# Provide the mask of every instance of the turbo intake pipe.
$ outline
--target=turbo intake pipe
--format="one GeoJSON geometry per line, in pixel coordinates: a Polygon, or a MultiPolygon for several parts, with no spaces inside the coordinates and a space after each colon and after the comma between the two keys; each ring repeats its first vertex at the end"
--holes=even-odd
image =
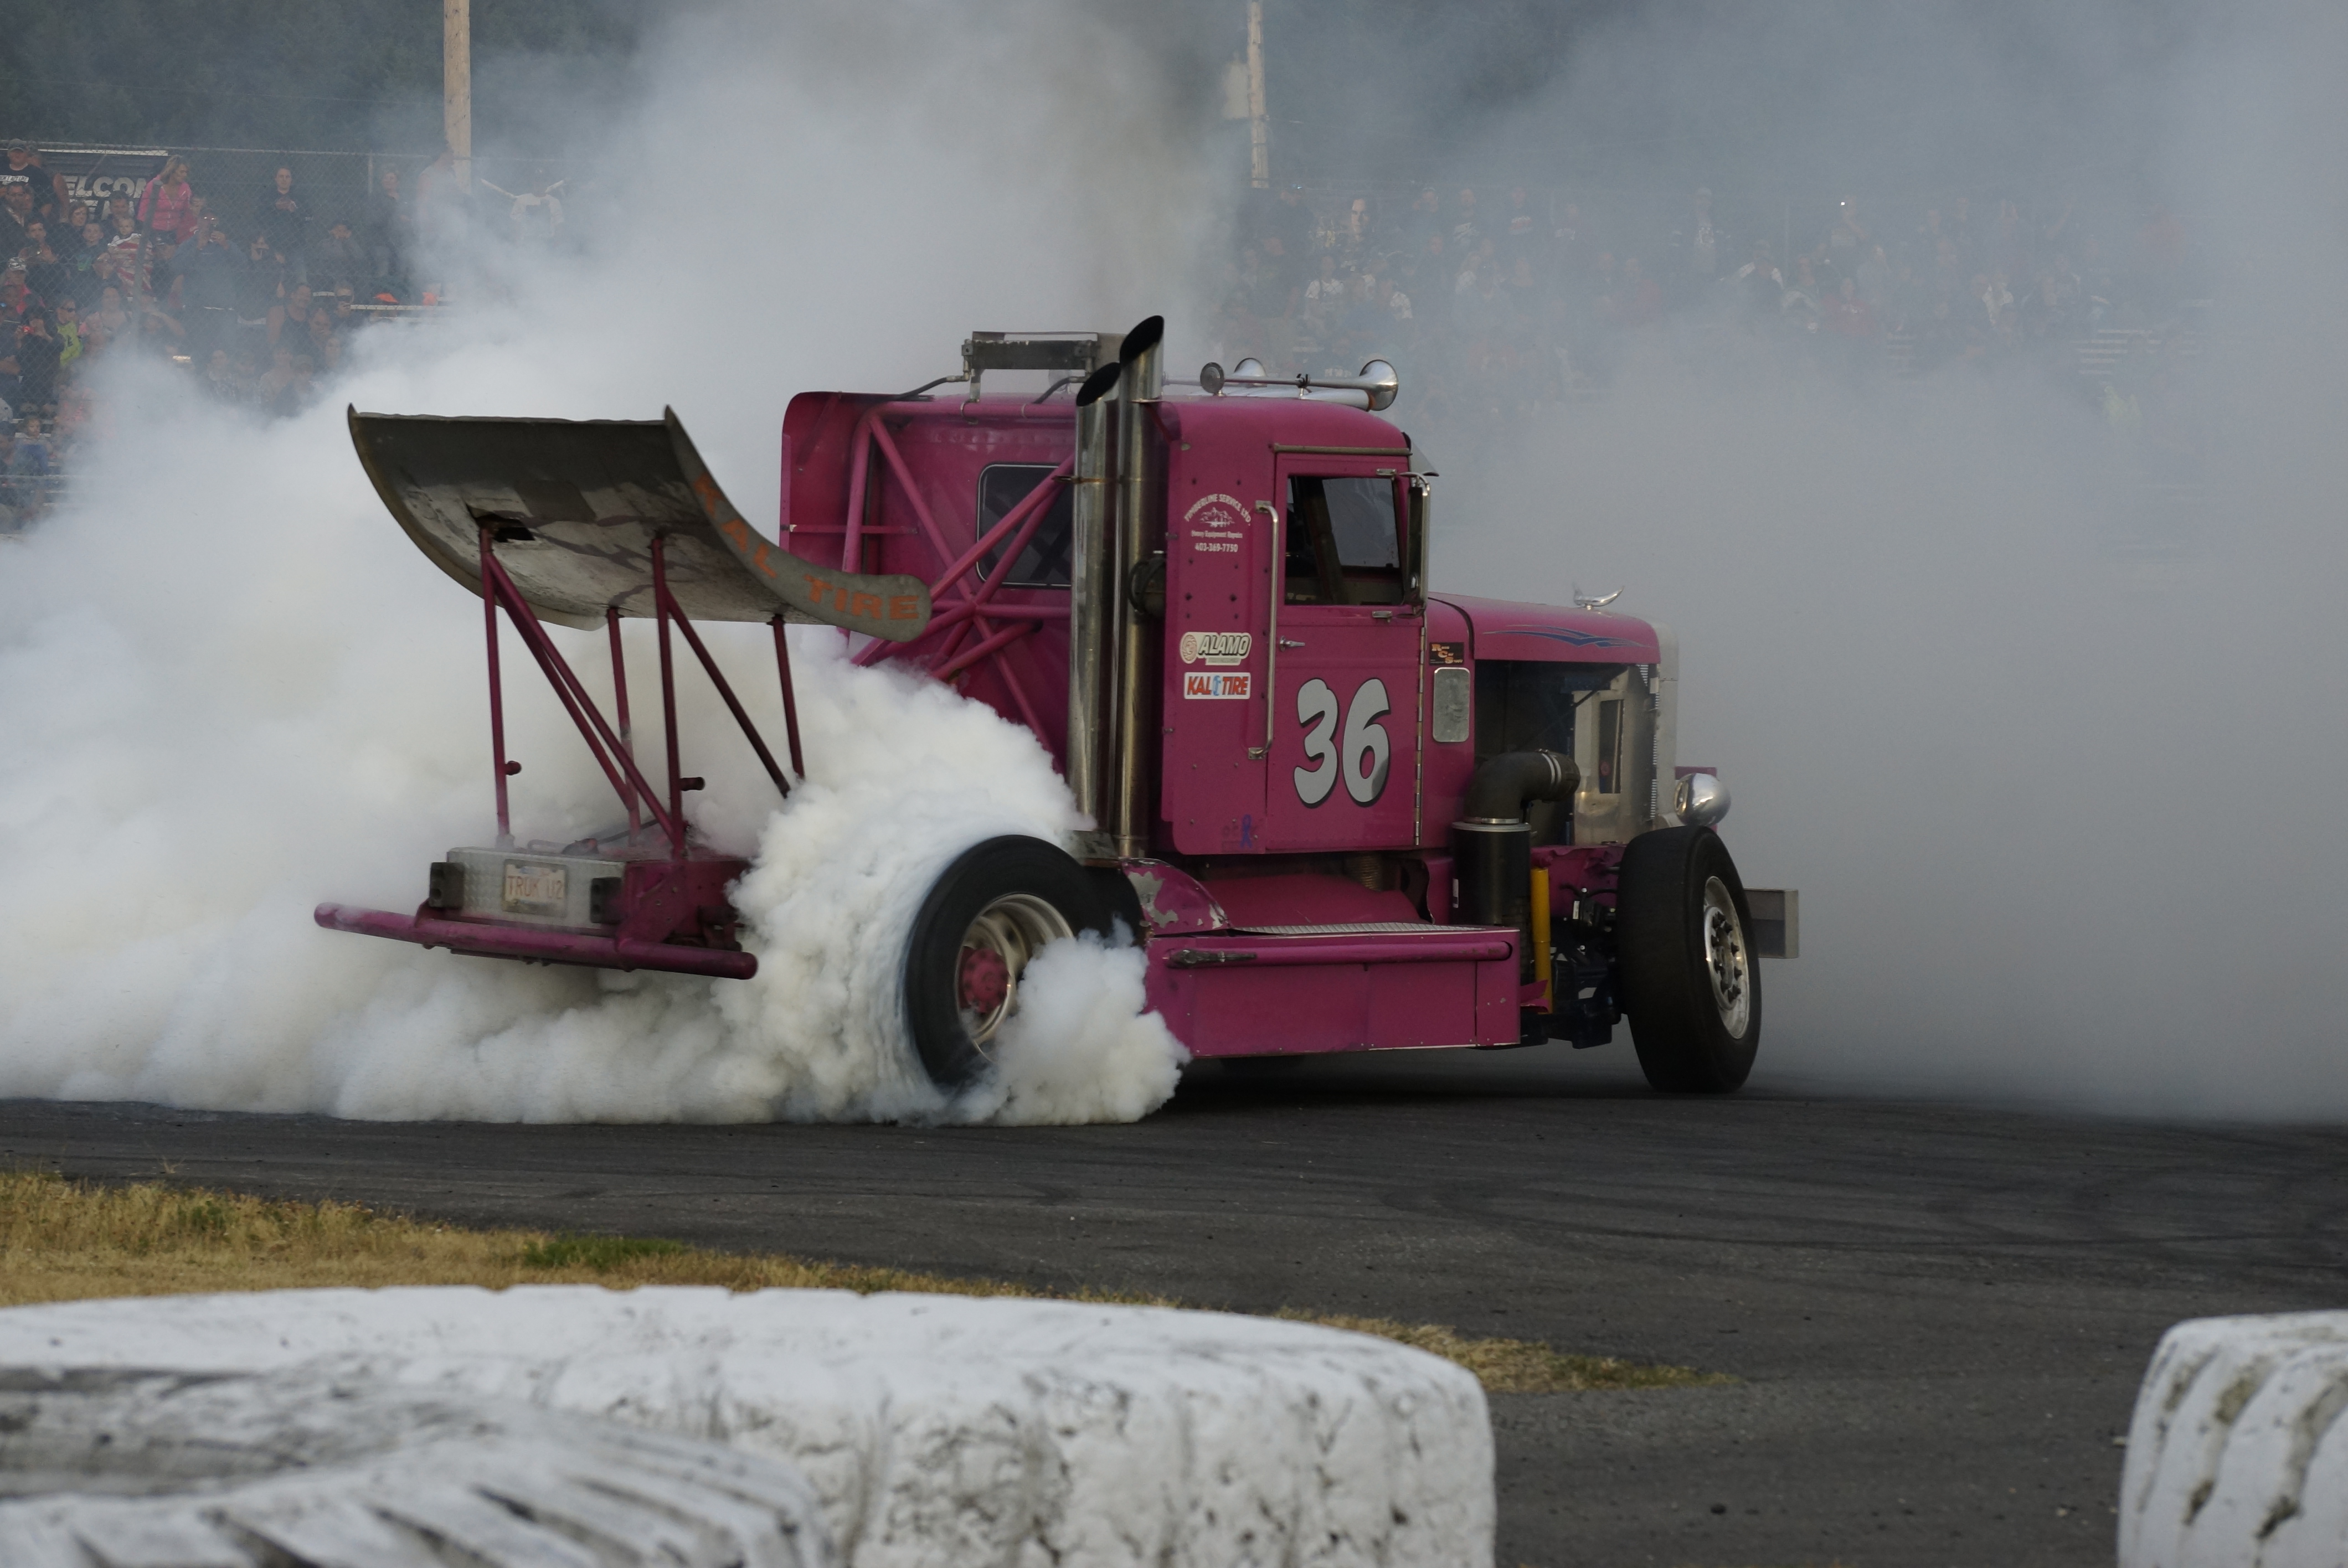
{"type": "Polygon", "coordinates": [[[1456,923],[1516,927],[1529,936],[1532,830],[1524,811],[1527,801],[1570,801],[1580,786],[1579,770],[1571,758],[1544,749],[1496,754],[1477,766],[1468,785],[1462,819],[1452,824],[1451,835],[1457,894],[1452,917],[1456,923]]]}

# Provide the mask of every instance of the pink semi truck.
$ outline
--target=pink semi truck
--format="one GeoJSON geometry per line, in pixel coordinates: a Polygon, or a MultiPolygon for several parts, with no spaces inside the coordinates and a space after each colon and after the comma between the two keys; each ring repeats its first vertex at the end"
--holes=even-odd
{"type": "Polygon", "coordinates": [[[1147,953],[1149,1000],[1194,1054],[1242,1059],[1369,1050],[1606,1044],[1627,1015],[1642,1071],[1659,1090],[1725,1092],[1745,1082],[1760,1037],[1760,958],[1797,951],[1797,896],[1745,886],[1716,829],[1728,796],[1714,773],[1676,764],[1674,641],[1663,627],[1584,602],[1570,610],[1453,595],[1431,589],[1430,473],[1393,423],[1394,371],[1375,361],[1358,378],[1269,378],[1251,363],[1169,381],[1156,317],[1124,333],[973,333],[960,373],[905,395],[800,394],[784,419],[780,524],[770,536],[734,510],[677,421],[603,423],[351,415],[355,446],[386,504],[427,556],[484,599],[498,839],[437,861],[413,914],[320,906],[321,925],[486,956],[747,978],[727,888],[746,865],[703,844],[687,825],[675,668],[688,652],[716,685],[781,794],[802,771],[785,623],[839,626],[859,661],[920,668],[1034,732],[1097,826],[1073,847],[1008,836],[971,847],[928,888],[903,955],[905,1022],[929,1073],[950,1088],[982,1074],[1029,958],[1053,938],[1125,927],[1147,953]],[[626,820],[567,843],[516,845],[510,830],[498,616],[505,614],[613,784],[626,820]],[[760,733],[695,628],[712,619],[771,622],[786,725],[779,749],[760,733]],[[665,777],[649,778],[636,760],[619,620],[657,621],[665,777]],[[606,629],[613,668],[608,714],[541,623],[606,629]],[[987,395],[988,373],[1047,372],[1044,395],[987,395]]]}

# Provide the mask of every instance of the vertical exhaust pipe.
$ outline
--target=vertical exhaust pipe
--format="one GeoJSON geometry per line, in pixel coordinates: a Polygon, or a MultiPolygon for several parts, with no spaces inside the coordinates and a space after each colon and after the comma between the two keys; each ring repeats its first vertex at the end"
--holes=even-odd
{"type": "Polygon", "coordinates": [[[1152,315],[1124,334],[1119,349],[1118,425],[1114,461],[1117,482],[1107,589],[1113,655],[1105,820],[1112,851],[1119,859],[1142,858],[1148,854],[1151,825],[1150,761],[1154,754],[1154,631],[1138,601],[1138,568],[1161,543],[1163,477],[1155,408],[1162,394],[1162,317],[1152,315]]]}
{"type": "Polygon", "coordinates": [[[1085,858],[1114,858],[1107,825],[1109,815],[1106,791],[1107,737],[1112,732],[1110,702],[1112,575],[1111,537],[1116,509],[1116,440],[1118,405],[1112,396],[1122,377],[1122,365],[1112,362],[1093,371],[1076,395],[1076,444],[1072,499],[1071,619],[1068,723],[1065,751],[1067,783],[1077,805],[1099,828],[1083,837],[1082,852],[1085,858]]]}

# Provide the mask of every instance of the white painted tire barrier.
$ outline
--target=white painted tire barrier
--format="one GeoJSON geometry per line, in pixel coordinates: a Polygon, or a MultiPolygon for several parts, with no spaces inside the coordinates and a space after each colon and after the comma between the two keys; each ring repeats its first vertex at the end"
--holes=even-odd
{"type": "Polygon", "coordinates": [[[2140,1390],[2129,1435],[2120,1508],[2120,1568],[2336,1568],[2348,1559],[2348,1312],[2328,1312],[2191,1320],[2177,1325],[2162,1338],[2140,1390]]]}
{"type": "Polygon", "coordinates": [[[481,1568],[598,1568],[626,1563],[697,1568],[830,1568],[838,1560],[808,1485],[786,1465],[724,1447],[494,1400],[296,1371],[252,1376],[92,1369],[45,1374],[0,1368],[0,1563],[14,1568],[443,1568],[458,1561],[481,1568]]]}
{"type": "Polygon", "coordinates": [[[863,1568],[963,1568],[966,1564],[1054,1562],[1066,1568],[1226,1568],[1252,1564],[1481,1567],[1491,1560],[1495,1512],[1492,1440],[1481,1387],[1457,1365],[1384,1340],[1306,1325],[1229,1315],[1056,1302],[833,1292],[555,1286],[317,1291],[74,1303],[0,1310],[0,1366],[158,1366],[250,1371],[314,1364],[337,1374],[522,1400],[705,1439],[796,1465],[810,1484],[844,1560],[863,1568]]]}

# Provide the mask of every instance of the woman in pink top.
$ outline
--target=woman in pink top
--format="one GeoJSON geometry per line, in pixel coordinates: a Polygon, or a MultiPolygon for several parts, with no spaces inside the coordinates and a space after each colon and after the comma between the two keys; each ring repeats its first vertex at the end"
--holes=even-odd
{"type": "Polygon", "coordinates": [[[170,235],[176,241],[183,241],[194,230],[193,196],[185,159],[170,159],[162,171],[147,184],[139,201],[138,213],[139,221],[152,233],[170,235]]]}

